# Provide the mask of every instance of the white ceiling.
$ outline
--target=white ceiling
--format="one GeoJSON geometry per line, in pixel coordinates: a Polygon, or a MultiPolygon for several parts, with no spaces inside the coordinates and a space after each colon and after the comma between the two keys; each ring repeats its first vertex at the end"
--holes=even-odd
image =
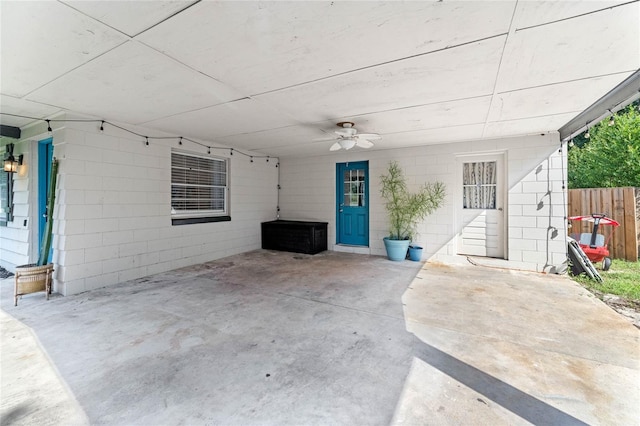
{"type": "MultiPolygon", "coordinates": [[[[556,131],[640,67],[640,2],[636,1],[512,1],[318,2],[108,1],[4,1],[0,2],[1,69],[0,104],[3,113],[46,118],[66,110],[156,130],[274,156],[301,156],[327,153],[332,141],[313,141],[335,130],[338,121],[353,121],[360,132],[383,134],[374,150],[556,131]]],[[[23,127],[34,121],[2,114],[1,124],[23,127]]]]}

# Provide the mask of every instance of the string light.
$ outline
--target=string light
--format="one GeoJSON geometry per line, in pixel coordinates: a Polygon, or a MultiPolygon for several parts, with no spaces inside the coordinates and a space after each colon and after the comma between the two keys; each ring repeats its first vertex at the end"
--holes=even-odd
{"type": "MultiPolygon", "coordinates": [[[[144,139],[145,146],[149,146],[150,142],[149,139],[160,140],[175,140],[176,136],[150,136],[139,133],[102,119],[44,119],[36,117],[0,112],[0,115],[4,116],[8,116],[38,121],[46,122],[48,132],[52,134],[51,122],[71,122],[94,123],[99,123],[99,128],[100,132],[104,132],[104,125],[107,124],[115,128],[144,139]]],[[[223,147],[212,147],[200,142],[179,135],[178,145],[183,145],[183,140],[199,146],[207,148],[207,152],[210,154],[212,149],[223,150],[229,150],[229,154],[232,155],[236,152],[244,156],[249,157],[251,162],[254,163],[254,158],[265,158],[268,163],[271,157],[269,156],[255,156],[233,148],[223,147]]],[[[275,167],[279,167],[278,162],[275,167]]]]}
{"type": "Polygon", "coordinates": [[[585,138],[589,139],[590,137],[589,129],[588,125],[588,121],[586,124],[586,132],[584,136],[585,138]]]}
{"type": "Polygon", "coordinates": [[[611,115],[609,120],[608,125],[611,126],[615,125],[615,120],[614,115],[611,110],[608,110],[611,115]]]}

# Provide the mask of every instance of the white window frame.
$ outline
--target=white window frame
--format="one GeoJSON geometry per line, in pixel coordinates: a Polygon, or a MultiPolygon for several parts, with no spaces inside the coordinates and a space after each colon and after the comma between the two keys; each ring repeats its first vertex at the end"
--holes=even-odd
{"type": "Polygon", "coordinates": [[[171,216],[174,224],[202,223],[211,221],[230,220],[229,197],[229,175],[229,158],[218,157],[171,149],[171,216]],[[179,188],[188,188],[193,194],[199,188],[208,189],[221,188],[223,196],[223,207],[218,209],[186,208],[179,205],[179,201],[189,201],[198,205],[198,201],[206,201],[211,199],[195,197],[187,198],[185,193],[183,198],[173,196],[179,188]],[[198,161],[203,161],[207,167],[200,169],[195,168],[198,161]],[[191,161],[191,165],[176,163],[182,158],[191,161]],[[206,177],[208,173],[212,174],[210,183],[204,182],[202,178],[206,177]],[[182,170],[186,171],[181,182],[176,176],[182,170]],[[224,183],[214,182],[220,175],[224,174],[224,183]]]}

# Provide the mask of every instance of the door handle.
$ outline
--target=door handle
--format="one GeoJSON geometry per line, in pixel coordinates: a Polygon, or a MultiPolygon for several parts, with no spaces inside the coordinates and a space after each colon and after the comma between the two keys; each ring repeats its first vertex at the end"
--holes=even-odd
{"type": "Polygon", "coordinates": [[[342,213],[343,211],[343,209],[339,209],[339,212],[342,213]]]}
{"type": "Polygon", "coordinates": [[[500,207],[499,206],[498,211],[503,211],[503,209],[504,208],[500,207]]]}

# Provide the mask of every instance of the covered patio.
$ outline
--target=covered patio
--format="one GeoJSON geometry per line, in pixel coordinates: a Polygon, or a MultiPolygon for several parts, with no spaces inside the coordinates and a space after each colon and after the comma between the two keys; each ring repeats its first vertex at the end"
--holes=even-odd
{"type": "Polygon", "coordinates": [[[590,424],[633,424],[640,417],[638,329],[566,277],[468,265],[450,266],[437,263],[389,262],[384,257],[328,252],[313,256],[262,250],[257,250],[76,295],[45,300],[42,293],[22,297],[17,308],[12,306],[12,279],[2,280],[2,423],[38,424],[73,423],[110,424],[590,424]]]}

